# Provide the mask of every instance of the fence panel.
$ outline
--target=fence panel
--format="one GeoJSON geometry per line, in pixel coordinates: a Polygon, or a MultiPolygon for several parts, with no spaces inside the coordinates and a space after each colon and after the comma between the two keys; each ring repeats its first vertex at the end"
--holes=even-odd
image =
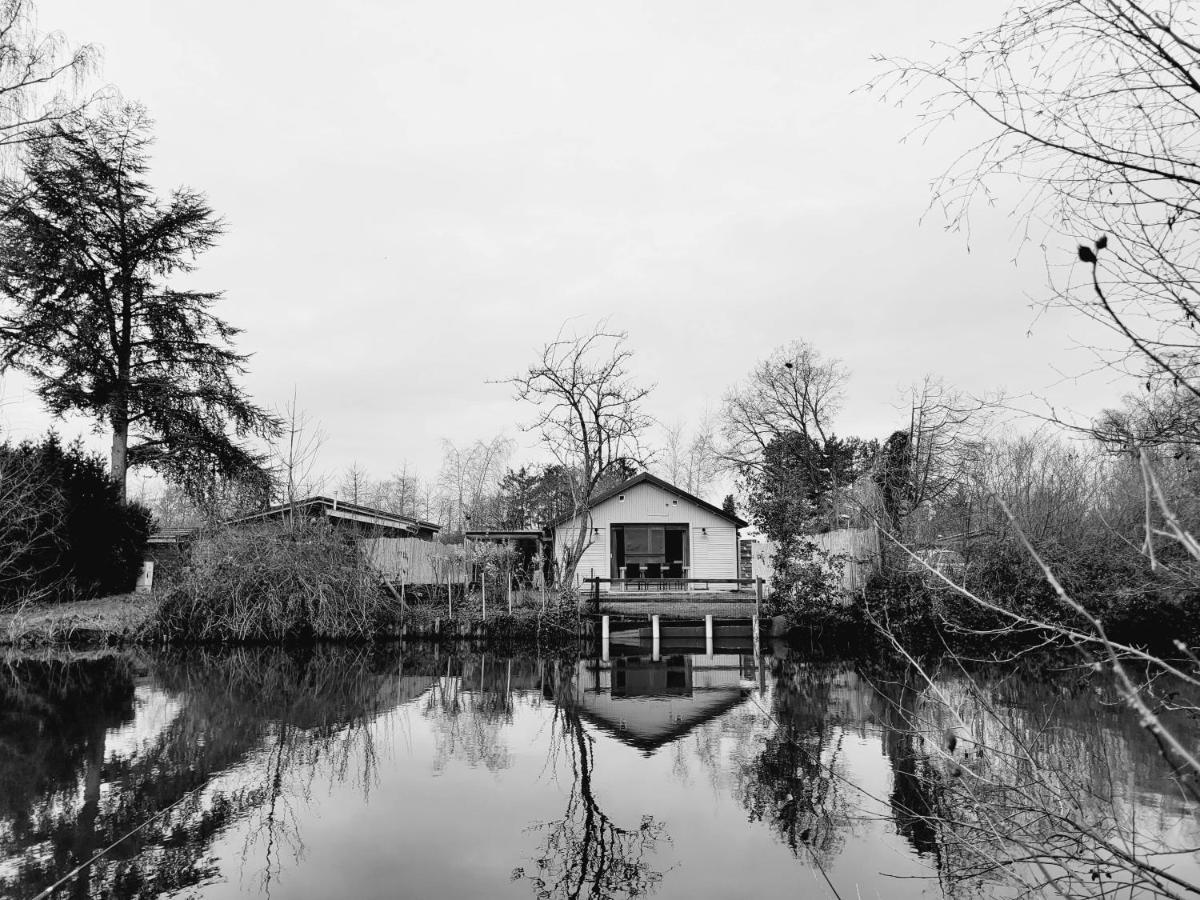
{"type": "MultiPolygon", "coordinates": [[[[880,549],[877,529],[873,527],[859,529],[844,529],[805,536],[821,549],[829,553],[846,557],[842,577],[842,586],[847,592],[855,593],[863,591],[872,575],[880,568],[880,549]]],[[[751,564],[753,577],[762,577],[769,588],[774,572],[773,560],[779,546],[774,541],[751,544],[751,564]]]]}
{"type": "Polygon", "coordinates": [[[402,579],[409,584],[446,584],[448,570],[453,583],[462,583],[465,575],[460,565],[450,565],[449,559],[454,548],[449,545],[414,538],[382,538],[364,539],[360,543],[368,562],[386,577],[398,580],[402,579]]]}

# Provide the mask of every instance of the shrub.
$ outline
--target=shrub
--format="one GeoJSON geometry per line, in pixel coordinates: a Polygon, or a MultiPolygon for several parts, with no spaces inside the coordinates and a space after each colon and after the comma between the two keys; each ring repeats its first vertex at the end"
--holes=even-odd
{"type": "Polygon", "coordinates": [[[194,563],[181,582],[164,591],[158,611],[148,625],[149,636],[163,640],[284,642],[297,640],[367,638],[399,621],[400,604],[383,590],[378,575],[366,564],[353,540],[322,522],[299,524],[275,523],[224,529],[200,541],[194,549],[194,563]]]}
{"type": "Polygon", "coordinates": [[[125,592],[133,588],[140,570],[150,530],[150,512],[140,504],[123,501],[100,456],[85,452],[78,440],[65,448],[53,433],[38,443],[0,444],[0,560],[5,575],[0,580],[0,605],[31,598],[55,597],[69,599],[125,592]]]}
{"type": "Polygon", "coordinates": [[[811,637],[820,636],[822,640],[837,643],[850,639],[862,631],[861,610],[843,588],[843,572],[846,562],[845,554],[833,554],[819,547],[815,542],[798,537],[781,545],[777,553],[771,594],[765,603],[765,612],[772,616],[782,616],[791,628],[806,630],[811,637]]]}

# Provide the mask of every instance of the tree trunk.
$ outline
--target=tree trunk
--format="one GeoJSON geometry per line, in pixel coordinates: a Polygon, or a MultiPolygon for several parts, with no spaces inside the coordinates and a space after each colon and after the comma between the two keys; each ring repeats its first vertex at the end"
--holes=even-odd
{"type": "MultiPolygon", "coordinates": [[[[106,746],[104,729],[95,729],[86,746],[86,766],[83,781],[83,803],[76,818],[72,851],[75,864],[82,864],[89,861],[101,846],[101,837],[96,827],[99,816],[102,787],[102,770],[106,746]]],[[[75,877],[70,896],[84,900],[90,896],[92,870],[88,865],[75,877]]]]}
{"type": "Polygon", "coordinates": [[[118,487],[121,500],[125,500],[127,493],[127,468],[128,438],[129,428],[127,412],[115,404],[111,417],[113,431],[110,470],[111,477],[118,487]]]}
{"type": "Polygon", "coordinates": [[[124,501],[127,497],[128,441],[130,413],[130,399],[129,394],[131,370],[132,311],[134,302],[131,270],[123,267],[123,283],[119,342],[115,348],[117,359],[117,383],[111,407],[111,419],[113,430],[113,437],[111,461],[111,476],[118,486],[120,499],[124,501]]]}

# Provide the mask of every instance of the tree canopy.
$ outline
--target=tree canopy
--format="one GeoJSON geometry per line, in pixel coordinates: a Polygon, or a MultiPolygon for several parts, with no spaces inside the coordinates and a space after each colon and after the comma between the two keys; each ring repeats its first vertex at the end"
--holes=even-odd
{"type": "Polygon", "coordinates": [[[80,412],[112,430],[111,475],[123,492],[128,467],[145,465],[198,492],[216,477],[263,479],[262,461],[243,439],[270,434],[277,427],[273,418],[253,403],[235,379],[245,373],[247,357],[232,347],[239,330],[212,312],[220,292],[183,289],[169,282],[192,271],[197,256],[212,247],[224,229],[202,193],[179,187],[160,200],[147,180],[151,122],[140,107],[127,106],[51,124],[31,139],[24,149],[24,176],[0,182],[0,363],[23,370],[33,378],[39,396],[52,413],[80,412]]]}

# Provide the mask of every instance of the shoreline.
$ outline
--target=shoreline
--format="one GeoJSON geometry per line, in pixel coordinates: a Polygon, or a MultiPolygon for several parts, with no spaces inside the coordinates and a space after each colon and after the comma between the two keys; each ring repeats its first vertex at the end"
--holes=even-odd
{"type": "Polygon", "coordinates": [[[28,605],[0,611],[0,646],[11,647],[44,646],[88,647],[135,643],[139,631],[154,613],[157,603],[152,594],[129,593],[88,600],[75,600],[58,603],[28,605]]]}
{"type": "Polygon", "coordinates": [[[365,644],[409,638],[434,641],[487,641],[498,645],[532,643],[567,645],[582,640],[580,618],[527,608],[495,613],[483,620],[478,609],[469,607],[451,617],[443,611],[418,606],[408,608],[400,622],[381,628],[368,637],[352,639],[312,636],[283,641],[259,641],[168,639],[145,632],[161,601],[155,593],[116,595],[102,598],[35,605],[0,611],[0,648],[34,648],[43,647],[88,648],[120,646],[226,646],[306,644],[313,643],[365,644]]]}

